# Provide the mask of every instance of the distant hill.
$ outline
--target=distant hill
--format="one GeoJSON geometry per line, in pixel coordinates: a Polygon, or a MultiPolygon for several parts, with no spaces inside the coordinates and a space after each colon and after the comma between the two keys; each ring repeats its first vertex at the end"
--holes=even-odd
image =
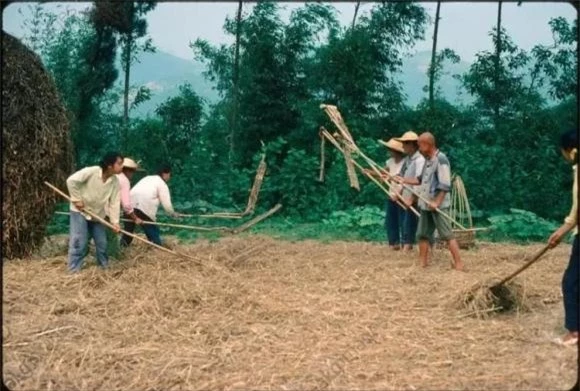
{"type": "MultiPolygon", "coordinates": [[[[213,89],[214,84],[203,77],[205,65],[195,60],[186,60],[162,51],[154,53],[145,53],[140,58],[140,62],[134,64],[131,70],[131,85],[144,85],[150,88],[152,92],[152,98],[135,109],[134,116],[145,116],[153,113],[156,107],[167,99],[178,94],[178,86],[187,82],[191,84],[195,92],[209,103],[216,103],[219,98],[217,91],[213,89]]],[[[398,77],[403,83],[408,104],[415,105],[428,95],[422,88],[428,84],[427,71],[431,57],[429,51],[421,51],[403,60],[402,74],[398,77]]],[[[468,96],[459,94],[459,82],[452,78],[452,74],[465,72],[469,68],[469,63],[461,62],[457,64],[446,64],[439,86],[445,98],[454,103],[467,103],[468,96]]],[[[122,83],[121,76],[118,83],[122,83]]]]}
{"type": "MultiPolygon", "coordinates": [[[[178,87],[187,82],[191,84],[195,92],[210,103],[216,102],[219,97],[217,91],[213,90],[213,83],[205,79],[202,73],[205,71],[205,65],[193,59],[189,61],[158,50],[156,53],[145,53],[141,55],[138,62],[133,65],[131,71],[131,85],[144,85],[151,89],[152,93],[152,98],[136,108],[133,115],[140,116],[145,116],[153,113],[157,106],[169,98],[175,96],[179,93],[178,87]]],[[[119,76],[119,83],[123,82],[122,74],[119,76]]]]}
{"type": "MultiPolygon", "coordinates": [[[[428,86],[428,69],[431,59],[431,51],[421,51],[403,60],[402,73],[398,79],[403,83],[404,91],[407,96],[407,103],[413,106],[417,105],[421,100],[428,97],[428,92],[423,91],[424,87],[428,86]]],[[[470,102],[474,99],[460,89],[460,82],[452,77],[455,74],[462,74],[468,71],[470,64],[461,60],[458,64],[453,64],[448,61],[444,65],[443,70],[443,74],[436,88],[440,88],[442,94],[445,99],[455,104],[460,103],[465,104],[470,102]]]]}

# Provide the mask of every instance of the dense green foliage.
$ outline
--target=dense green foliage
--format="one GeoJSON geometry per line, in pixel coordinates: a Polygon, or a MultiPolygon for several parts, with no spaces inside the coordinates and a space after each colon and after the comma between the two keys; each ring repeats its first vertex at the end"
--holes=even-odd
{"type": "MultiPolygon", "coordinates": [[[[450,157],[453,172],[463,177],[473,209],[481,211],[497,229],[495,239],[508,238],[519,240],[544,238],[553,226],[541,219],[561,220],[570,206],[571,171],[559,154],[556,137],[564,130],[577,126],[577,24],[558,17],[550,22],[554,38],[553,46],[538,45],[528,52],[518,47],[502,28],[499,63],[496,57],[497,49],[479,52],[467,73],[457,76],[467,94],[474,98],[473,104],[461,105],[443,100],[436,84],[447,63],[460,60],[451,49],[442,49],[435,57],[435,101],[431,109],[426,99],[416,107],[409,107],[395,76],[400,72],[403,55],[425,36],[431,20],[419,4],[399,2],[376,3],[351,26],[340,27],[334,6],[311,2],[293,12],[287,22],[281,20],[279,3],[261,1],[241,17],[237,120],[232,122],[234,44],[217,46],[192,36],[192,54],[207,65],[206,77],[215,82],[222,100],[205,111],[195,85],[182,85],[179,94],[159,106],[154,117],[131,120],[129,131],[130,142],[125,152],[142,161],[149,171],[165,159],[176,167],[170,185],[176,201],[189,202],[189,212],[199,211],[200,199],[223,210],[243,210],[261,153],[267,153],[268,173],[258,202],[262,209],[283,202],[283,218],[324,227],[341,226],[355,228],[370,239],[383,237],[381,217],[385,196],[375,185],[362,179],[360,193],[349,188],[343,159],[331,146],[327,150],[325,182],[319,182],[319,125],[332,126],[319,108],[320,103],[336,104],[360,147],[377,162],[386,160],[386,150],[375,141],[396,136],[410,129],[434,132],[441,149],[450,157]],[[544,86],[557,104],[549,106],[547,97],[538,92],[544,86]],[[228,137],[231,127],[236,125],[235,142],[228,137]],[[533,214],[518,214],[517,208],[533,214]]],[[[59,23],[55,15],[42,14],[35,19],[37,30],[28,41],[40,53],[55,79],[72,117],[78,122],[75,135],[78,165],[94,164],[104,150],[119,147],[122,134],[122,98],[109,81],[113,74],[109,65],[96,68],[104,78],[95,80],[101,90],[90,97],[90,110],[78,108],[87,101],[79,87],[86,78],[96,37],[107,33],[111,48],[115,38],[109,27],[100,27],[83,15],[68,15],[59,23]]],[[[237,20],[227,18],[223,31],[235,38],[237,20]]],[[[490,27],[490,40],[497,46],[497,31],[490,27]]]]}

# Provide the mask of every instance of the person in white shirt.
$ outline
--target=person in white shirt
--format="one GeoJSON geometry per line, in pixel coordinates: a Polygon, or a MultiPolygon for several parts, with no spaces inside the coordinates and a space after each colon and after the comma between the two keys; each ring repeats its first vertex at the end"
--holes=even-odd
{"type": "MultiPolygon", "coordinates": [[[[150,175],[143,178],[131,189],[130,194],[134,214],[142,221],[152,222],[156,221],[156,216],[160,203],[168,215],[175,217],[180,217],[174,210],[171,201],[170,192],[167,183],[171,176],[171,167],[166,164],[161,166],[156,175],[150,175]]],[[[146,235],[148,240],[156,244],[161,245],[160,231],[158,226],[150,224],[142,224],[141,226],[146,235]]],[[[132,242],[132,238],[124,234],[121,240],[122,246],[127,247],[132,242]]],[[[135,230],[135,222],[130,222],[125,226],[125,230],[131,233],[135,230]]]]}

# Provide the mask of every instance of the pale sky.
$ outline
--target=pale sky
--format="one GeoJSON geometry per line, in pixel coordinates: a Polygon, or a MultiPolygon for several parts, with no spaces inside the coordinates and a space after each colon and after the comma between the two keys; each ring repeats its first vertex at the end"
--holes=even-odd
{"type": "MultiPolygon", "coordinates": [[[[222,28],[226,15],[235,16],[237,9],[237,3],[184,2],[176,3],[160,2],[154,10],[148,14],[149,33],[158,49],[185,59],[194,58],[188,43],[199,38],[206,39],[213,43],[222,43],[233,42],[233,38],[225,35],[222,28]]],[[[491,49],[491,40],[488,34],[495,24],[497,16],[497,3],[452,2],[442,4],[438,44],[439,49],[447,47],[454,49],[464,61],[471,62],[476,52],[491,49]]],[[[516,3],[503,3],[502,16],[503,24],[516,44],[526,50],[539,43],[546,44],[552,43],[552,37],[548,23],[551,18],[562,16],[571,21],[578,16],[571,4],[563,3],[524,3],[519,8],[516,3]]],[[[29,15],[28,5],[33,3],[13,3],[6,7],[3,16],[3,30],[17,37],[22,37],[23,33],[21,25],[25,17],[29,15]],[[25,16],[17,13],[20,7],[25,16]]],[[[343,25],[350,24],[354,13],[355,3],[343,2],[332,4],[339,11],[338,18],[343,25]]],[[[43,4],[49,10],[62,10],[66,7],[77,10],[87,8],[91,3],[60,3],[55,2],[43,4]]],[[[426,40],[417,44],[414,50],[431,50],[433,24],[427,29],[426,40]]],[[[282,18],[287,18],[291,10],[300,7],[303,3],[281,3],[286,9],[282,18]]],[[[421,3],[433,18],[435,13],[436,3],[421,3]]],[[[359,14],[366,12],[372,7],[372,3],[362,3],[359,14]]],[[[252,7],[252,3],[244,3],[244,9],[248,10],[252,7]]]]}

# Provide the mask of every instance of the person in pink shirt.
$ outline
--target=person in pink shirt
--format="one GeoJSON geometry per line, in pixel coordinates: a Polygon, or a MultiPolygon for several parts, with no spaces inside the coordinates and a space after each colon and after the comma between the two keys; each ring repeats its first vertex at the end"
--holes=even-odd
{"type": "Polygon", "coordinates": [[[125,223],[125,230],[128,224],[136,224],[141,225],[143,221],[135,214],[133,206],[132,206],[130,193],[131,185],[130,181],[136,171],[142,171],[134,160],[124,157],[122,173],[118,174],[117,175],[119,183],[119,187],[121,203],[121,207],[125,218],[134,221],[131,223],[125,223]]]}

